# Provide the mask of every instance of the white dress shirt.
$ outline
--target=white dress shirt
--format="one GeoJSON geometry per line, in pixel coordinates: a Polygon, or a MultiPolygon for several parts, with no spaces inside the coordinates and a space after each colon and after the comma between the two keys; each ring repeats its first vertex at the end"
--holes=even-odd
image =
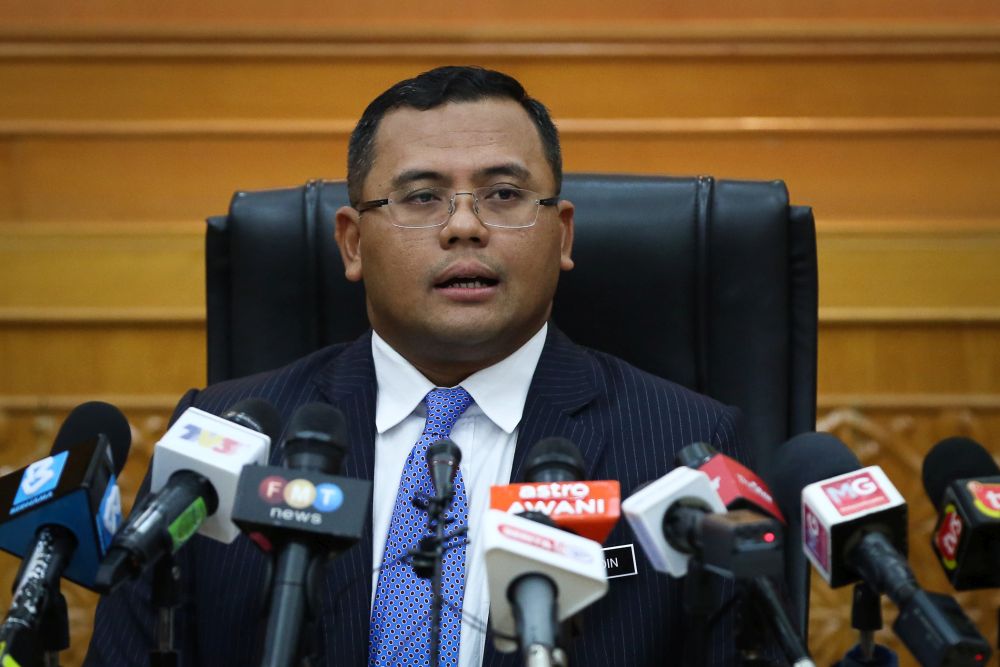
{"type": "MultiPolygon", "coordinates": [[[[466,580],[460,640],[459,667],[477,667],[481,666],[485,641],[485,626],[489,612],[488,584],[477,520],[489,509],[489,486],[510,483],[518,426],[521,420],[530,384],[543,348],[547,330],[547,323],[527,343],[499,363],[474,373],[460,383],[474,400],[453,427],[450,437],[462,451],[461,468],[469,505],[469,525],[466,555],[466,580]]],[[[378,390],[375,419],[376,430],[373,511],[373,570],[372,603],[377,587],[377,569],[381,563],[401,475],[410,452],[422,433],[426,418],[424,398],[435,386],[375,332],[372,337],[372,350],[378,390]]]]}

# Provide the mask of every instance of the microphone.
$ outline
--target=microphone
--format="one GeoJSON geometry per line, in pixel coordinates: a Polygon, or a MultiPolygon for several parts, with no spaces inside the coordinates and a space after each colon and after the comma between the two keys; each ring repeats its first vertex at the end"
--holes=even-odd
{"type": "Polygon", "coordinates": [[[61,576],[92,590],[97,566],[121,520],[120,494],[116,482],[131,444],[131,430],[123,414],[111,404],[94,401],[79,405],[70,412],[57,435],[49,456],[0,478],[0,506],[10,508],[0,526],[0,548],[24,560],[15,581],[12,604],[0,630],[0,645],[3,653],[8,651],[14,634],[37,629],[53,595],[58,596],[58,584],[61,576]]]}
{"type": "Polygon", "coordinates": [[[924,461],[922,473],[925,491],[939,513],[939,518],[931,539],[932,547],[947,577],[956,590],[963,590],[1000,587],[1000,467],[982,445],[968,438],[954,437],[940,442],[931,449],[924,461]]]}
{"type": "Polygon", "coordinates": [[[431,499],[431,506],[434,510],[429,512],[431,517],[437,520],[454,495],[454,479],[459,467],[461,459],[461,449],[451,440],[446,438],[437,441],[429,446],[426,457],[435,491],[435,498],[431,499]]]}
{"type": "Polygon", "coordinates": [[[490,598],[490,622],[494,635],[494,645],[498,651],[508,653],[516,651],[520,643],[527,664],[548,664],[555,646],[558,623],[573,616],[606,594],[608,587],[602,547],[598,542],[568,532],[551,525],[491,508],[484,517],[482,531],[490,598]]]}
{"type": "Polygon", "coordinates": [[[234,404],[221,418],[193,407],[184,412],[155,446],[152,467],[151,492],[133,512],[114,540],[98,571],[95,584],[103,592],[111,591],[127,580],[134,578],[169,554],[174,554],[198,532],[217,541],[230,544],[240,532],[230,519],[233,498],[240,471],[245,464],[267,461],[272,436],[278,432],[280,418],[272,406],[262,399],[246,399],[234,404]]]}
{"type": "Polygon", "coordinates": [[[785,519],[765,482],[756,474],[732,458],[720,453],[707,443],[694,443],[679,450],[676,460],[677,464],[705,472],[710,478],[715,489],[724,504],[730,511],[741,509],[754,510],[776,519],[784,525],[785,519]]]}
{"type": "Polygon", "coordinates": [[[541,440],[528,452],[525,461],[524,483],[490,487],[490,508],[516,514],[537,512],[548,516],[558,527],[600,543],[605,541],[620,517],[620,486],[617,480],[585,481],[585,465],[577,446],[567,439],[554,437],[541,440]]]}
{"type": "Polygon", "coordinates": [[[342,413],[330,405],[313,403],[299,407],[290,420],[284,446],[284,466],[246,465],[240,474],[232,511],[232,520],[264,550],[272,552],[276,561],[271,585],[270,608],[262,664],[274,667],[291,666],[298,652],[300,631],[309,600],[306,587],[315,590],[314,579],[319,573],[320,557],[341,552],[361,539],[371,505],[372,482],[334,476],[348,448],[346,423],[342,413]]]}
{"type": "MultiPolygon", "coordinates": [[[[729,457],[718,452],[707,443],[695,443],[680,450],[676,462],[707,473],[729,512],[741,509],[761,512],[784,523],[784,519],[769,488],[756,474],[729,457]]],[[[803,639],[797,631],[787,613],[778,591],[769,578],[763,576],[751,578],[748,587],[754,605],[760,608],[761,616],[777,640],[790,664],[797,667],[814,664],[803,639]]]]}
{"type": "Polygon", "coordinates": [[[782,571],[780,555],[781,542],[781,527],[777,520],[746,510],[728,511],[715,491],[707,474],[687,467],[678,467],[666,475],[640,489],[622,503],[622,509],[631,527],[655,569],[676,578],[687,575],[691,558],[696,557],[705,569],[723,576],[740,578],[777,574],[782,571]]]}
{"type": "Polygon", "coordinates": [[[438,664],[440,648],[441,616],[443,604],[442,587],[442,571],[444,551],[446,521],[444,512],[454,496],[454,481],[461,459],[461,450],[452,440],[445,438],[432,443],[428,448],[426,457],[434,491],[434,496],[428,499],[428,522],[433,525],[434,535],[422,538],[417,549],[411,551],[412,565],[418,576],[431,578],[432,599],[430,613],[431,642],[430,652],[431,664],[438,664]]]}
{"type": "Polygon", "coordinates": [[[778,521],[749,510],[739,510],[729,513],[705,472],[682,466],[642,487],[623,502],[622,510],[654,568],[675,578],[684,577],[684,611],[692,621],[692,635],[688,637],[682,657],[684,664],[694,667],[708,663],[705,649],[709,642],[708,628],[711,616],[715,581],[709,577],[710,573],[740,579],[747,579],[781,572],[781,526],[778,521]]]}
{"type": "Polygon", "coordinates": [[[502,652],[513,652],[519,645],[527,663],[550,664],[555,658],[559,622],[572,616],[606,593],[607,581],[602,548],[594,536],[604,540],[618,518],[618,482],[589,483],[577,481],[584,477],[585,464],[575,444],[563,438],[546,438],[535,444],[525,458],[525,483],[491,487],[491,501],[485,533],[485,551],[491,598],[491,621],[496,649],[502,652]]]}
{"type": "Polygon", "coordinates": [[[850,450],[832,435],[800,439],[798,447],[782,446],[775,460],[776,497],[787,514],[800,509],[804,551],[818,572],[834,588],[862,579],[877,592],[886,594],[901,609],[893,630],[920,663],[926,665],[984,665],[991,648],[951,597],[927,592],[921,589],[906,561],[907,518],[905,501],[878,466],[863,468],[850,450]],[[801,493],[801,506],[796,497],[801,493]]]}

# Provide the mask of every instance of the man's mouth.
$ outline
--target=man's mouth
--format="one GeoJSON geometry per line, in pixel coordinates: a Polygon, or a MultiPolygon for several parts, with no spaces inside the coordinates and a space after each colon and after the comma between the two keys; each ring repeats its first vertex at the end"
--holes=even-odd
{"type": "Polygon", "coordinates": [[[498,281],[494,279],[477,276],[459,276],[444,281],[436,285],[437,288],[459,288],[470,289],[490,287],[497,285],[498,281]]]}

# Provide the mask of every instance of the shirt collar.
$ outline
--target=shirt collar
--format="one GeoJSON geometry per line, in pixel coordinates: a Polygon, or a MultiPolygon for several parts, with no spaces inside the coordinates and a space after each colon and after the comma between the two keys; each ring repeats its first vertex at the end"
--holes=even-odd
{"type": "MultiPolygon", "coordinates": [[[[543,349],[548,327],[547,323],[521,347],[503,360],[471,375],[459,384],[472,396],[475,403],[489,419],[508,434],[512,433],[521,420],[530,384],[543,349]]],[[[377,432],[381,434],[397,425],[418,408],[428,392],[436,387],[374,331],[372,337],[372,352],[378,388],[375,421],[377,432]]]]}

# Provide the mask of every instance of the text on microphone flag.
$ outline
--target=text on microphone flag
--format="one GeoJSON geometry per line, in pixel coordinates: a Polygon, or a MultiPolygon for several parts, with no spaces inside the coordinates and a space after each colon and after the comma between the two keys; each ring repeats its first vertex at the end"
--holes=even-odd
{"type": "Polygon", "coordinates": [[[545,514],[556,521],[558,525],[584,537],[600,542],[605,540],[620,516],[620,484],[615,480],[595,481],[547,482],[513,484],[491,487],[490,508],[513,514],[535,511],[545,514]]]}
{"type": "Polygon", "coordinates": [[[989,517],[996,519],[1000,519],[1000,484],[996,483],[986,483],[973,480],[967,483],[967,488],[974,498],[974,505],[977,510],[989,517]]]}

